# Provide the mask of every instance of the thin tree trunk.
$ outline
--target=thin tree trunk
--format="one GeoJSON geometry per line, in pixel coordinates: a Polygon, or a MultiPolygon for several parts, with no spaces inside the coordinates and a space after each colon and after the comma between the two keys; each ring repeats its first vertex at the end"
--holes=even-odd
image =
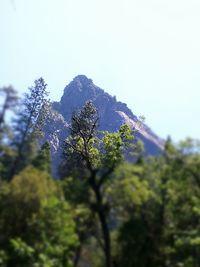
{"type": "Polygon", "coordinates": [[[77,249],[75,255],[76,253],[74,261],[74,267],[77,267],[80,259],[82,248],[82,247],[80,244],[77,249]]]}
{"type": "Polygon", "coordinates": [[[111,244],[109,228],[108,227],[105,216],[103,213],[104,212],[98,211],[98,214],[100,221],[102,229],[102,231],[104,239],[104,250],[106,261],[106,267],[112,267],[111,252],[111,244]]]}
{"type": "Polygon", "coordinates": [[[112,267],[111,250],[111,244],[110,233],[108,225],[106,220],[106,216],[104,208],[102,201],[102,197],[101,195],[99,186],[98,186],[93,183],[92,186],[93,189],[96,197],[97,210],[96,211],[98,215],[100,222],[101,225],[104,242],[104,251],[106,263],[105,267],[112,267]]]}

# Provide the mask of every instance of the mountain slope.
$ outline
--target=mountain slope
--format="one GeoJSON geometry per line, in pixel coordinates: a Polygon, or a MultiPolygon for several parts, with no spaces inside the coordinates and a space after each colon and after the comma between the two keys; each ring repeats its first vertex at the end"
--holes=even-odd
{"type": "MultiPolygon", "coordinates": [[[[70,84],[65,87],[63,96],[59,102],[53,102],[52,106],[54,110],[53,117],[45,130],[45,138],[52,144],[52,148],[54,163],[58,161],[61,146],[68,133],[67,129],[73,112],[81,108],[87,100],[92,100],[98,111],[99,117],[99,130],[107,130],[111,132],[117,131],[123,123],[128,123],[133,128],[137,128],[138,119],[127,106],[127,105],[116,100],[116,97],[113,97],[94,84],[92,80],[83,75],[77,75],[70,84]]],[[[144,142],[145,152],[146,155],[157,155],[161,153],[165,142],[160,138],[146,125],[142,124],[139,129],[138,137],[144,142]]]]}

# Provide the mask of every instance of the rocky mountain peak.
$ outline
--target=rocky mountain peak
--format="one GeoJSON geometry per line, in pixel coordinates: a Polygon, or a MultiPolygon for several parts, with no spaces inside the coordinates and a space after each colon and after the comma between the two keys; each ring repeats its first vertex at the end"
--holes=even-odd
{"type": "Polygon", "coordinates": [[[59,104],[54,104],[56,108],[67,120],[71,118],[72,112],[80,108],[84,105],[86,101],[90,100],[94,103],[103,119],[104,114],[119,110],[120,111],[124,112],[129,116],[133,117],[137,119],[132,112],[125,103],[118,102],[115,96],[114,97],[105,92],[104,90],[94,84],[92,80],[88,78],[84,75],[78,75],[65,87],[63,95],[59,104]]]}
{"type": "Polygon", "coordinates": [[[103,93],[104,93],[104,91],[96,86],[95,85],[92,80],[92,79],[87,78],[85,75],[79,75],[77,76],[65,87],[63,97],[61,98],[61,102],[66,100],[66,97],[78,95],[82,95],[80,96],[83,97],[85,96],[95,98],[98,94],[103,93]]]}
{"type": "Polygon", "coordinates": [[[63,116],[67,119],[70,119],[72,112],[82,107],[87,100],[90,100],[95,101],[98,97],[99,95],[103,95],[104,91],[98,87],[94,85],[93,81],[85,76],[86,75],[78,75],[65,87],[63,96],[61,98],[59,110],[63,116]]]}
{"type": "MultiPolygon", "coordinates": [[[[116,97],[111,95],[107,93],[102,89],[95,85],[92,80],[88,78],[84,75],[77,75],[64,89],[64,93],[61,98],[60,102],[56,102],[52,103],[53,109],[61,116],[59,120],[55,120],[56,127],[58,130],[58,138],[54,137],[55,140],[57,140],[57,146],[58,152],[60,145],[67,136],[68,132],[67,127],[70,123],[71,117],[73,112],[82,108],[86,101],[91,100],[98,110],[100,130],[104,131],[105,130],[112,132],[117,131],[122,124],[127,123],[134,129],[137,128],[138,123],[138,119],[136,115],[128,108],[126,104],[119,101],[117,101],[116,97]],[[63,125],[58,126],[59,123],[63,125]]],[[[162,150],[164,145],[164,141],[160,138],[146,125],[142,124],[138,130],[138,137],[144,142],[145,152],[146,155],[155,155],[160,154],[162,150]]],[[[50,125],[46,132],[46,139],[51,141],[51,136],[50,132],[53,125],[53,120],[51,125],[50,125]]],[[[56,153],[56,149],[54,148],[55,153],[54,157],[57,158],[56,153]]]]}
{"type": "Polygon", "coordinates": [[[94,84],[93,83],[92,79],[90,79],[85,75],[77,75],[73,80],[73,81],[78,82],[79,82],[84,85],[90,84],[94,84]]]}

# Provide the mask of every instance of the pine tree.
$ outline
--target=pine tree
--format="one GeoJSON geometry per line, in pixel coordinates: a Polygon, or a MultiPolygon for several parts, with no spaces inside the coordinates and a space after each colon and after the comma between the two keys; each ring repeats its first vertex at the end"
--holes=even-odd
{"type": "Polygon", "coordinates": [[[14,134],[14,139],[12,145],[16,151],[17,155],[13,163],[10,173],[9,180],[17,173],[32,161],[35,156],[37,149],[37,144],[38,140],[42,135],[42,130],[47,119],[48,115],[48,110],[49,102],[47,99],[48,94],[46,90],[47,85],[42,77],[34,81],[34,86],[29,88],[29,93],[26,93],[16,117],[13,128],[14,134]]]}

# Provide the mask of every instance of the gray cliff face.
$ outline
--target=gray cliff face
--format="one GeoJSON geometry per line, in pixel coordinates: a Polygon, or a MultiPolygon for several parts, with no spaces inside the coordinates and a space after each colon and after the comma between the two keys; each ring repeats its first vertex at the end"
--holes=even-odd
{"type": "MultiPolygon", "coordinates": [[[[123,123],[127,123],[134,129],[138,127],[138,119],[127,106],[126,104],[117,101],[116,98],[111,96],[103,90],[95,85],[92,80],[83,75],[76,76],[71,83],[65,87],[63,96],[59,102],[52,102],[53,111],[53,116],[47,126],[45,132],[45,139],[51,143],[52,147],[53,161],[55,166],[58,163],[61,151],[61,147],[65,138],[68,136],[68,126],[70,123],[71,116],[73,112],[82,108],[86,101],[91,100],[98,110],[99,118],[99,130],[106,130],[112,132],[116,131],[123,123]]],[[[161,153],[164,145],[164,141],[154,134],[149,127],[142,123],[138,129],[139,132],[138,137],[144,142],[145,152],[146,155],[157,155],[161,153]]]]}

